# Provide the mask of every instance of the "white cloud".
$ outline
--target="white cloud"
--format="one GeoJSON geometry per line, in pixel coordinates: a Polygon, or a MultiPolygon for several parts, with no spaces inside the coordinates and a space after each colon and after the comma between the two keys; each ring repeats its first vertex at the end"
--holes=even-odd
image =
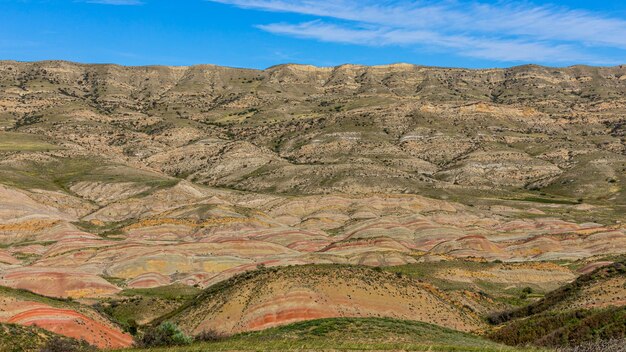
{"type": "Polygon", "coordinates": [[[521,4],[505,1],[492,5],[476,2],[463,2],[452,0],[426,1],[315,0],[207,0],[249,9],[296,13],[311,16],[319,20],[299,24],[287,23],[264,24],[257,27],[272,33],[326,41],[368,45],[421,45],[450,50],[462,55],[502,61],[531,61],[554,62],[581,61],[596,63],[607,63],[611,61],[593,55],[591,49],[599,47],[626,50],[626,21],[601,14],[555,6],[539,6],[528,3],[521,4]]]}
{"type": "Polygon", "coordinates": [[[268,32],[301,38],[316,39],[321,41],[376,46],[402,45],[407,46],[416,44],[434,48],[444,48],[465,56],[502,61],[538,61],[548,62],[591,61],[600,62],[601,60],[578,52],[570,45],[554,45],[543,42],[534,42],[519,40],[506,40],[494,38],[481,38],[463,35],[442,35],[436,32],[424,30],[404,30],[384,28],[369,28],[353,29],[317,21],[294,24],[278,24],[260,25],[256,27],[268,32]]]}

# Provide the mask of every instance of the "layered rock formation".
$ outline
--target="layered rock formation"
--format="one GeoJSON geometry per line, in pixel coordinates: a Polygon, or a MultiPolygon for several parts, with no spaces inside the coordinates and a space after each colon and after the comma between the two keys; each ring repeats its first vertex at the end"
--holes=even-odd
{"type": "MultiPolygon", "coordinates": [[[[405,65],[366,67],[349,65],[332,68],[284,65],[261,71],[207,66],[181,67],[128,67],[51,62],[24,63],[0,61],[0,285],[27,290],[52,297],[81,299],[84,303],[115,298],[124,289],[146,289],[175,284],[208,287],[250,270],[305,264],[352,264],[383,267],[460,258],[502,262],[568,261],[626,253],[626,192],[626,144],[625,139],[626,67],[597,68],[580,66],[560,69],[532,66],[487,70],[444,69],[405,65]]],[[[226,330],[233,333],[312,317],[392,315],[404,319],[425,319],[427,310],[406,311],[406,307],[376,307],[377,303],[364,298],[350,314],[339,310],[340,300],[328,287],[312,286],[318,302],[307,308],[293,303],[305,292],[296,286],[282,304],[272,303],[273,293],[259,301],[259,310],[244,311],[226,330]]],[[[478,275],[492,283],[505,284],[506,273],[449,271],[445,275],[471,283],[478,275]]],[[[540,268],[526,267],[514,275],[529,277],[528,285],[548,285],[540,268]]],[[[479,327],[453,311],[450,322],[430,321],[466,331],[479,327]]],[[[549,277],[559,284],[573,279],[572,272],[551,268],[549,277]]],[[[465,296],[454,298],[481,312],[490,310],[465,296]]],[[[416,299],[426,291],[420,286],[405,294],[416,299]]],[[[110,344],[122,341],[110,336],[110,344]]]]}

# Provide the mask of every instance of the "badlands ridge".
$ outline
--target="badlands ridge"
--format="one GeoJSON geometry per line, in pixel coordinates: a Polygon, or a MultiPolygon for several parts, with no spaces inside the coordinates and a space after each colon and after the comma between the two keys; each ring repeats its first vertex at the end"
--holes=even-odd
{"type": "Polygon", "coordinates": [[[130,67],[51,62],[24,63],[0,61],[0,287],[0,322],[35,326],[105,348],[130,347],[129,317],[120,313],[120,307],[144,307],[131,318],[144,325],[166,313],[190,335],[209,329],[228,334],[264,329],[310,319],[342,317],[384,317],[425,322],[461,331],[482,333],[489,329],[486,315],[533,302],[533,297],[518,297],[529,286],[540,296],[614,261],[615,256],[626,253],[626,67],[599,68],[579,66],[559,69],[536,66],[486,70],[468,70],[399,65],[368,67],[345,65],[328,69],[286,64],[261,71],[210,66],[178,67],[130,67]],[[193,290],[208,304],[193,305],[181,298],[138,294],[162,289],[193,290]]]}

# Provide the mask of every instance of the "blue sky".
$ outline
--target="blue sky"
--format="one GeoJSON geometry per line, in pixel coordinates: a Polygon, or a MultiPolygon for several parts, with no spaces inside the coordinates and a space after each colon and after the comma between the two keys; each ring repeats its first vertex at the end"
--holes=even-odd
{"type": "Polygon", "coordinates": [[[170,0],[0,0],[0,59],[27,61],[58,59],[90,63],[115,63],[127,65],[188,65],[204,63],[238,67],[263,68],[282,63],[296,63],[329,66],[349,63],[373,65],[403,62],[423,65],[479,68],[509,66],[530,63],[558,66],[577,64],[606,65],[626,64],[626,1],[618,0],[511,1],[503,0],[377,0],[170,0]]]}

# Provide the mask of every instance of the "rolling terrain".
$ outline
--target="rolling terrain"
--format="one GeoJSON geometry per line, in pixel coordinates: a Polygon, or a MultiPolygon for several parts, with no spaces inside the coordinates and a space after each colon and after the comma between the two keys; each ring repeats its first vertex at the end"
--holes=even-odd
{"type": "MultiPolygon", "coordinates": [[[[151,351],[186,352],[204,351],[208,349],[218,351],[274,350],[278,351],[291,350],[379,350],[446,351],[523,352],[543,352],[548,350],[529,348],[515,348],[500,344],[469,334],[419,322],[398,320],[387,318],[334,318],[313,320],[291,324],[265,330],[238,334],[220,341],[208,343],[200,343],[190,346],[151,349],[151,351]]],[[[145,349],[132,349],[126,351],[145,351],[145,349]]]]}
{"type": "Polygon", "coordinates": [[[0,288],[0,324],[13,324],[36,327],[79,340],[83,340],[99,348],[117,348],[129,346],[132,342],[132,336],[124,333],[115,325],[92,309],[76,303],[62,301],[36,295],[27,291],[16,290],[5,288],[0,288]]]}
{"type": "Polygon", "coordinates": [[[225,335],[244,331],[259,330],[304,320],[338,317],[376,317],[385,316],[397,319],[421,321],[461,331],[476,331],[484,325],[478,316],[431,285],[391,274],[364,268],[328,266],[300,266],[281,269],[255,271],[256,275],[243,274],[210,289],[168,319],[177,323],[184,330],[195,336],[209,329],[225,335]]]}
{"type": "MultiPolygon", "coordinates": [[[[0,323],[16,323],[79,339],[96,330],[86,341],[101,348],[128,348],[145,328],[172,320],[190,337],[212,330],[228,336],[252,336],[309,320],[340,319],[409,321],[494,338],[494,329],[518,331],[529,317],[515,312],[504,326],[491,326],[486,318],[498,312],[542,306],[560,289],[615,265],[626,250],[626,66],[553,68],[530,65],[506,69],[472,70],[400,65],[370,67],[350,65],[328,68],[284,64],[259,71],[204,65],[189,67],[87,65],[57,61],[25,63],[2,60],[0,64],[0,318],[0,323]]],[[[613,307],[625,307],[622,277],[618,276],[532,315],[556,312],[569,322],[572,313],[589,320],[613,307]]],[[[499,341],[515,345],[535,342],[504,338],[499,341]]],[[[535,343],[550,348],[560,343],[535,343]]],[[[48,341],[44,332],[35,340],[48,341]]]]}
{"type": "Polygon", "coordinates": [[[624,300],[626,287],[626,258],[598,268],[591,272],[580,276],[577,280],[549,293],[540,300],[524,307],[492,315],[490,319],[498,323],[510,321],[492,334],[494,340],[516,345],[531,344],[554,347],[564,345],[576,345],[582,342],[601,340],[622,339],[626,334],[626,304],[624,300]]]}

